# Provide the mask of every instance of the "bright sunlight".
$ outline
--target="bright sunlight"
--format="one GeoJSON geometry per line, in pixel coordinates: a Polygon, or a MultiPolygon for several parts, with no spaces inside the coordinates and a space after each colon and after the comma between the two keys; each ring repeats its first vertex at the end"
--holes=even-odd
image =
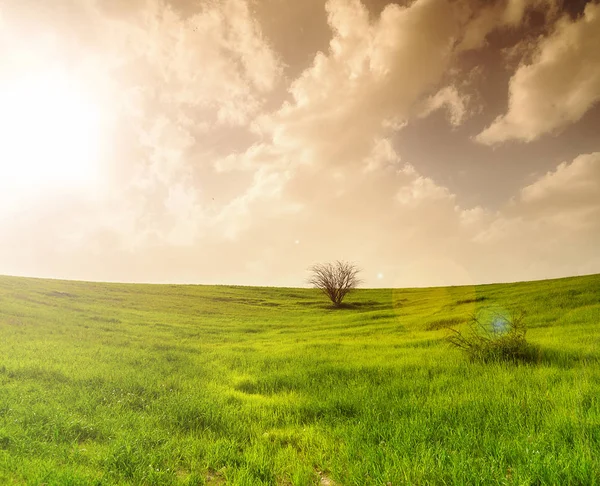
{"type": "Polygon", "coordinates": [[[89,185],[97,178],[101,131],[99,107],[84,93],[83,86],[62,71],[55,70],[32,73],[0,82],[0,189],[16,195],[44,189],[62,189],[89,185]]]}

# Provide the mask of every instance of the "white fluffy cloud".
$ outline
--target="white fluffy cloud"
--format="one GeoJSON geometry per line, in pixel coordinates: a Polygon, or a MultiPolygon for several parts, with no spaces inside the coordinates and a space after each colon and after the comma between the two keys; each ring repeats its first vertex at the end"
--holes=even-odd
{"type": "Polygon", "coordinates": [[[508,113],[500,116],[476,137],[477,142],[489,145],[513,139],[529,142],[547,133],[551,133],[579,120],[600,98],[600,14],[600,4],[588,3],[582,17],[574,21],[564,18],[559,21],[553,33],[540,41],[533,63],[520,66],[510,80],[508,113]]]}

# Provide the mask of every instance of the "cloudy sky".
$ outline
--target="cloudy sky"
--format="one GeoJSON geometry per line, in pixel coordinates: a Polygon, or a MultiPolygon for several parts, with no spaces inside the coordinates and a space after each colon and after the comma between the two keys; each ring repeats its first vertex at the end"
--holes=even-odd
{"type": "Polygon", "coordinates": [[[600,272],[600,3],[568,0],[408,0],[391,3],[384,0],[128,0],[1,0],[0,11],[0,274],[114,281],[304,285],[309,264],[340,258],[358,263],[367,287],[423,286],[525,280],[600,272]]]}

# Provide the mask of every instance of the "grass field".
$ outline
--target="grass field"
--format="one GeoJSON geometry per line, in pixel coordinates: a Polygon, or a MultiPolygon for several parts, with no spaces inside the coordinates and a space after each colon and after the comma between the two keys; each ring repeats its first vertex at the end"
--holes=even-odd
{"type": "Polygon", "coordinates": [[[92,484],[285,485],[519,484],[600,485],[600,275],[549,281],[469,287],[390,290],[359,290],[347,298],[348,307],[334,311],[316,290],[301,289],[195,286],[102,284],[0,277],[0,484],[88,485],[92,484]],[[537,362],[529,364],[472,363],[445,342],[448,325],[461,327],[470,313],[521,308],[527,310],[528,338],[542,349],[537,362]]]}

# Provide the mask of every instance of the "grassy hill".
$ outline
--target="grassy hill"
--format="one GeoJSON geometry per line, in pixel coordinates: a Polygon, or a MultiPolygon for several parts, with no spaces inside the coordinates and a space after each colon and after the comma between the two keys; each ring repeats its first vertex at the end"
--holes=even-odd
{"type": "Polygon", "coordinates": [[[88,485],[93,484],[283,485],[520,484],[600,485],[600,275],[547,281],[451,288],[360,290],[348,297],[348,307],[334,311],[316,290],[236,287],[102,284],[0,277],[0,484],[88,485]],[[447,325],[462,327],[471,313],[525,308],[529,340],[541,348],[538,362],[528,364],[474,363],[446,343],[447,325]]]}

